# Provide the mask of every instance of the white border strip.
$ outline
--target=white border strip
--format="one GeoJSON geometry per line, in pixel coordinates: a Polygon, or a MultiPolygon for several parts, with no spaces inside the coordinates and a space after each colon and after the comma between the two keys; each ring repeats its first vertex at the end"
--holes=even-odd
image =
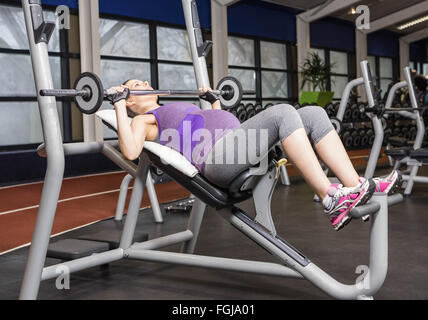
{"type": "MultiPolygon", "coordinates": [[[[91,194],[75,197],[59,200],[58,203],[61,203],[86,198],[113,193],[120,192],[120,188],[116,190],[110,190],[108,191],[91,194]]],[[[31,206],[29,207],[12,210],[0,213],[0,216],[8,214],[13,213],[35,209],[39,207],[39,205],[34,205],[36,206],[31,206]]],[[[134,188],[129,186],[128,190],[132,190],[134,188]]]]}
{"type": "MultiPolygon", "coordinates": [[[[113,171],[115,172],[110,172],[94,174],[80,176],[64,178],[63,181],[70,180],[84,178],[100,176],[117,174],[124,173],[126,172],[124,171],[113,171]]],[[[38,182],[33,182],[24,184],[20,184],[11,186],[0,187],[0,190],[9,189],[20,187],[33,185],[42,184],[44,183],[44,181],[40,181],[38,182]]]]}

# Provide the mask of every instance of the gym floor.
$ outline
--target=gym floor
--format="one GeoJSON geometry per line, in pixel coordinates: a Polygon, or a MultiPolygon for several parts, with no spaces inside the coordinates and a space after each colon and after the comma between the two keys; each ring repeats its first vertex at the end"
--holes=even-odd
{"type": "MultiPolygon", "coordinates": [[[[105,267],[98,267],[71,274],[70,290],[57,290],[54,280],[43,282],[40,289],[39,299],[55,300],[70,299],[84,300],[89,299],[200,300],[220,299],[231,300],[331,299],[307,281],[181,266],[126,260],[122,260],[105,267]]],[[[357,277],[356,268],[361,265],[368,265],[369,243],[369,224],[356,219],[340,232],[333,231],[319,204],[312,201],[313,195],[308,186],[301,180],[293,180],[291,187],[278,186],[272,200],[272,212],[278,233],[315,263],[339,281],[349,284],[354,283],[357,277]]],[[[412,196],[389,210],[389,266],[386,281],[374,299],[406,300],[411,299],[428,299],[428,239],[426,235],[428,220],[426,209],[428,186],[424,184],[416,184],[412,196]]],[[[223,220],[213,209],[209,208],[206,212],[195,254],[233,258],[276,262],[270,255],[223,220]]],[[[0,256],[0,281],[2,285],[0,299],[17,299],[28,252],[28,247],[0,256]]],[[[184,230],[189,215],[176,213],[166,215],[164,225],[155,225],[150,209],[144,209],[140,215],[137,230],[148,232],[151,238],[184,230]]],[[[112,221],[104,221],[54,238],[74,238],[84,233],[113,227],[112,221]]],[[[239,205],[249,214],[255,214],[250,200],[239,205]]],[[[46,265],[57,264],[59,260],[47,259],[46,265]]],[[[178,251],[179,246],[172,246],[169,251],[178,251]]],[[[386,174],[387,170],[379,170],[376,175],[386,174]]],[[[428,169],[420,172],[427,175],[428,169]]]]}

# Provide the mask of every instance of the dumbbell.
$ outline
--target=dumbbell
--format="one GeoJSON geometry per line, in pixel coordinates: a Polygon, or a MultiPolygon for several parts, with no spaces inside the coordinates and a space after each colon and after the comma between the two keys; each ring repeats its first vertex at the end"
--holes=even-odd
{"type": "Polygon", "coordinates": [[[343,132],[342,137],[342,141],[344,146],[346,150],[350,150],[351,146],[352,148],[353,139],[351,135],[352,131],[352,130],[347,129],[343,132]]]}
{"type": "Polygon", "coordinates": [[[355,150],[355,148],[359,148],[361,144],[361,137],[358,131],[359,130],[355,130],[351,133],[352,141],[352,146],[355,150]]]}
{"type": "Polygon", "coordinates": [[[240,104],[236,109],[237,117],[241,123],[245,122],[247,119],[247,112],[244,104],[240,104]]]}
{"type": "Polygon", "coordinates": [[[293,104],[295,105],[293,105],[296,110],[300,109],[301,107],[301,105],[297,102],[295,103],[293,104]]]}
{"type": "Polygon", "coordinates": [[[335,108],[333,103],[330,103],[325,106],[325,110],[329,117],[334,117],[336,115],[335,112],[335,108]]]}
{"type": "Polygon", "coordinates": [[[410,140],[413,141],[416,139],[417,131],[416,127],[411,127],[409,130],[409,132],[410,140]]]}
{"type": "Polygon", "coordinates": [[[256,112],[253,104],[250,103],[246,105],[247,118],[246,120],[250,119],[251,118],[256,115],[256,112]]]}
{"type": "Polygon", "coordinates": [[[263,106],[260,104],[256,104],[255,108],[256,114],[257,114],[263,111],[263,106]]]}
{"type": "Polygon", "coordinates": [[[360,146],[363,148],[367,147],[369,144],[369,136],[367,135],[367,131],[363,129],[362,128],[359,132],[361,139],[360,146]]]}
{"type": "Polygon", "coordinates": [[[409,141],[410,139],[411,141],[411,137],[410,128],[406,126],[403,126],[401,129],[401,131],[402,137],[409,141]]]}
{"type": "Polygon", "coordinates": [[[375,139],[375,134],[373,130],[374,129],[369,129],[366,131],[366,135],[368,139],[367,146],[371,147],[371,145],[372,147],[375,139]]]}
{"type": "MultiPolygon", "coordinates": [[[[389,139],[392,135],[392,130],[390,129],[386,129],[384,132],[384,139],[383,143],[386,145],[387,144],[389,139]]],[[[373,140],[374,142],[374,137],[373,140]]]]}
{"type": "Polygon", "coordinates": [[[352,104],[350,108],[351,112],[350,114],[350,118],[352,122],[358,122],[360,120],[360,116],[361,112],[358,108],[358,105],[354,103],[355,104],[352,104]]]}
{"type": "Polygon", "coordinates": [[[402,132],[401,131],[400,127],[394,127],[392,131],[392,134],[391,135],[395,137],[401,137],[402,132]]]}
{"type": "Polygon", "coordinates": [[[343,120],[345,122],[350,122],[352,112],[350,108],[350,104],[349,103],[346,105],[346,109],[344,113],[343,120]]]}
{"type": "Polygon", "coordinates": [[[273,103],[268,103],[270,104],[265,105],[264,109],[266,110],[267,109],[273,106],[273,103]]]}

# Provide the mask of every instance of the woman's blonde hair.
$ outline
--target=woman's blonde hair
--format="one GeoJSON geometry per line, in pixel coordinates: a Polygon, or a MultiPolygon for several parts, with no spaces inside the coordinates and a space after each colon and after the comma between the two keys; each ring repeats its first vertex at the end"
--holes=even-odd
{"type": "MultiPolygon", "coordinates": [[[[137,114],[128,108],[127,107],[127,111],[128,117],[133,118],[137,116],[137,114]]],[[[127,86],[128,82],[134,79],[129,79],[125,81],[122,85],[127,86]]],[[[157,99],[157,103],[159,104],[159,96],[157,99]]]]}

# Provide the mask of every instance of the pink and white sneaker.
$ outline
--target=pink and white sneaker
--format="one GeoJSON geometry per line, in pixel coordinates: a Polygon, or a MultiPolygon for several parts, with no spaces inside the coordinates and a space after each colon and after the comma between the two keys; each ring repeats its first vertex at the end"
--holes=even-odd
{"type": "Polygon", "coordinates": [[[396,190],[399,185],[400,179],[401,181],[398,171],[394,170],[389,175],[371,179],[375,182],[376,186],[375,192],[390,194],[396,191],[396,190]]]}
{"type": "MultiPolygon", "coordinates": [[[[392,194],[398,190],[400,185],[401,177],[398,172],[399,171],[393,170],[389,175],[375,178],[372,179],[373,181],[376,185],[375,192],[390,194],[392,194]]],[[[362,216],[362,220],[367,223],[370,219],[370,215],[362,216]]]]}
{"type": "Polygon", "coordinates": [[[343,187],[343,185],[332,184],[328,192],[329,204],[325,208],[325,213],[328,215],[334,229],[338,231],[348,224],[352,219],[350,212],[356,206],[365,204],[370,199],[374,192],[376,187],[375,182],[370,179],[368,180],[360,178],[360,183],[356,187],[350,188],[343,187]]]}

